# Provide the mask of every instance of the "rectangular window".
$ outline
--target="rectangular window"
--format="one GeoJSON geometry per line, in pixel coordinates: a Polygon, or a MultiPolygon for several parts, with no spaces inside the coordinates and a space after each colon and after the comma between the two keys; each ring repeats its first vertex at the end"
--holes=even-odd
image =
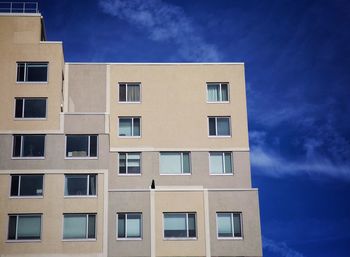
{"type": "Polygon", "coordinates": [[[120,83],[119,86],[119,102],[140,102],[140,84],[138,83],[120,83]]]}
{"type": "Polygon", "coordinates": [[[218,238],[242,238],[242,230],[241,217],[241,213],[230,212],[224,213],[226,212],[218,212],[217,215],[217,234],[218,238]]]}
{"type": "Polygon", "coordinates": [[[230,130],[230,117],[210,117],[208,118],[209,124],[209,136],[229,136],[231,135],[230,130]]]}
{"type": "Polygon", "coordinates": [[[97,135],[67,135],[66,138],[66,157],[71,158],[86,158],[97,157],[97,135]]]}
{"type": "Polygon", "coordinates": [[[15,101],[15,118],[46,118],[46,103],[47,99],[45,98],[16,98],[15,101]]]}
{"type": "Polygon", "coordinates": [[[47,82],[48,74],[48,63],[46,62],[17,62],[17,82],[47,82]]]}
{"type": "Polygon", "coordinates": [[[232,156],[231,152],[210,152],[209,157],[210,155],[210,174],[232,174],[233,172],[232,166],[233,168],[232,161],[232,156]]]}
{"type": "Polygon", "coordinates": [[[41,238],[41,214],[30,214],[12,215],[12,213],[9,217],[8,236],[8,240],[40,240],[41,238]]]}
{"type": "Polygon", "coordinates": [[[124,137],[136,137],[140,136],[141,130],[140,126],[141,118],[137,117],[119,117],[119,136],[124,137]]]}
{"type": "Polygon", "coordinates": [[[96,196],[97,176],[96,174],[73,174],[71,175],[65,175],[65,196],[87,196],[91,195],[96,196]]]}
{"type": "Polygon", "coordinates": [[[141,154],[139,153],[119,153],[119,174],[140,174],[141,172],[141,154]]]}
{"type": "Polygon", "coordinates": [[[228,84],[226,83],[208,83],[207,86],[207,97],[208,95],[207,101],[210,102],[227,102],[229,101],[229,97],[228,84]]]}
{"type": "Polygon", "coordinates": [[[35,174],[36,175],[11,175],[11,190],[10,195],[13,196],[42,196],[43,194],[43,175],[39,175],[35,174]]]}
{"type": "Polygon", "coordinates": [[[142,223],[142,214],[140,213],[118,213],[117,216],[118,216],[117,229],[118,233],[117,235],[118,239],[141,239],[142,223]]]}
{"type": "Polygon", "coordinates": [[[190,153],[188,152],[164,152],[160,153],[160,174],[189,174],[191,173],[190,164],[190,153]]]}
{"type": "Polygon", "coordinates": [[[96,214],[64,214],[63,240],[64,239],[96,239],[96,214]]]}
{"type": "Polygon", "coordinates": [[[195,213],[164,213],[164,238],[187,238],[191,239],[192,238],[196,238],[196,217],[195,213]]]}
{"type": "Polygon", "coordinates": [[[39,157],[44,157],[45,139],[45,135],[14,135],[13,138],[13,157],[17,157],[21,158],[26,157],[32,158],[39,157]]]}

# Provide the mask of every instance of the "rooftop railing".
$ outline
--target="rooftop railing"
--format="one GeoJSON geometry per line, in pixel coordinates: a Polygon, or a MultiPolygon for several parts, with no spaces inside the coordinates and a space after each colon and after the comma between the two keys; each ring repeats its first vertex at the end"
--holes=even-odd
{"type": "Polygon", "coordinates": [[[0,13],[38,13],[38,3],[36,2],[0,2],[0,13]]]}

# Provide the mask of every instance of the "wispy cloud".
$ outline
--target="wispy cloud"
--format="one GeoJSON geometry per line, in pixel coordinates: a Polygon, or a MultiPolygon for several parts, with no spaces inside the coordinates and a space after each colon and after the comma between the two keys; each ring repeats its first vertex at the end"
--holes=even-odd
{"type": "Polygon", "coordinates": [[[279,256],[280,257],[304,257],[306,256],[290,248],[286,243],[282,242],[277,242],[273,240],[265,238],[263,238],[263,248],[267,251],[275,254],[279,256]]]}
{"type": "Polygon", "coordinates": [[[134,25],[147,32],[151,40],[165,42],[171,42],[177,44],[177,51],[182,60],[189,61],[220,61],[221,55],[215,46],[206,42],[203,37],[199,34],[193,21],[189,18],[181,7],[167,3],[161,0],[100,0],[99,4],[103,11],[108,14],[117,17],[134,25]]]}

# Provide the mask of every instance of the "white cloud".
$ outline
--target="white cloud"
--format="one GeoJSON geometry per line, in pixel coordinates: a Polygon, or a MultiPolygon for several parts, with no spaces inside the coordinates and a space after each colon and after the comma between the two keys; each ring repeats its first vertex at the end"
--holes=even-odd
{"type": "Polygon", "coordinates": [[[169,4],[161,0],[100,0],[99,3],[104,12],[120,19],[125,20],[131,24],[137,26],[145,31],[149,34],[149,38],[155,41],[170,42],[174,43],[178,46],[177,51],[184,60],[189,61],[220,61],[220,54],[216,47],[206,42],[197,31],[194,24],[191,20],[185,13],[183,9],[172,4],[169,4]]]}
{"type": "Polygon", "coordinates": [[[281,243],[270,239],[264,238],[263,239],[263,248],[269,252],[271,252],[275,254],[277,254],[281,257],[305,257],[304,255],[294,250],[287,246],[287,244],[283,242],[281,243]]]}

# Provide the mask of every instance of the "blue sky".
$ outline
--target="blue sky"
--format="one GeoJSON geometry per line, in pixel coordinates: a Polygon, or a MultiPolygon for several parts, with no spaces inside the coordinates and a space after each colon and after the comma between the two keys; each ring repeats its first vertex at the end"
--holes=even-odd
{"type": "Polygon", "coordinates": [[[205,1],[201,0],[108,0],[84,1],[52,0],[40,2],[40,10],[45,17],[48,40],[64,41],[65,61],[95,62],[245,62],[253,186],[259,187],[264,257],[349,257],[350,249],[350,89],[350,2],[343,0],[293,0],[230,0],[205,1]]]}

